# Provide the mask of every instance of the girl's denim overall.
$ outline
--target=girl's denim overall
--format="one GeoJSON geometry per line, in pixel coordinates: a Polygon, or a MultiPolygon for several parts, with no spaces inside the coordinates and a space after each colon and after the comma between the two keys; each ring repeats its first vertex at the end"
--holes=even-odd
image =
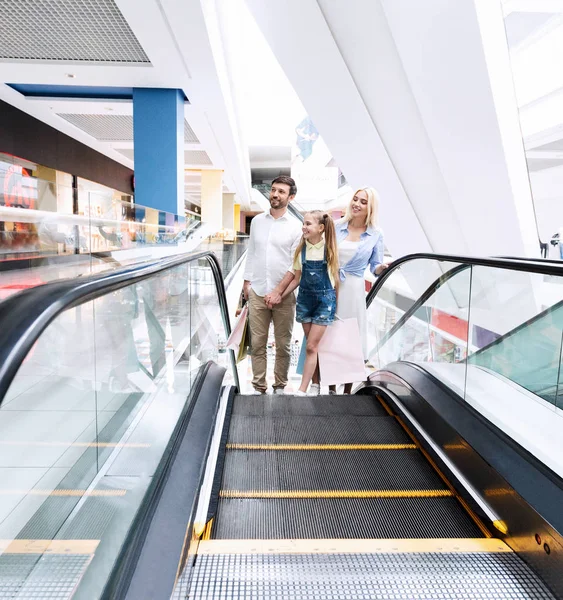
{"type": "Polygon", "coordinates": [[[300,323],[309,323],[328,326],[334,321],[336,310],[336,292],[329,278],[325,251],[324,260],[312,261],[306,261],[306,244],[304,244],[301,253],[302,271],[296,308],[296,320],[300,323]]]}

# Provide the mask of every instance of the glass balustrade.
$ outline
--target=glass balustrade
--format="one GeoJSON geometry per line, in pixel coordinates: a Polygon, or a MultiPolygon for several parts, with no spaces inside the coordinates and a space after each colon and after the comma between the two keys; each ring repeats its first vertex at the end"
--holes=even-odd
{"type": "Polygon", "coordinates": [[[76,597],[98,597],[180,417],[185,410],[198,369],[210,359],[226,368],[225,384],[236,380],[230,353],[224,349],[227,335],[215,279],[208,259],[202,258],[173,268],[66,311],[50,324],[26,357],[0,406],[0,539],[8,551],[0,559],[0,569],[10,560],[15,587],[23,591],[40,569],[49,568],[61,586],[57,560],[65,560],[66,580],[71,589],[80,583],[76,597]],[[30,554],[20,560],[11,552],[31,540],[47,549],[67,547],[75,562],[54,552],[30,554]]]}
{"type": "Polygon", "coordinates": [[[416,364],[446,385],[477,410],[557,472],[563,475],[563,444],[560,433],[563,423],[563,384],[561,370],[563,334],[563,270],[562,277],[501,268],[427,259],[412,259],[392,271],[375,296],[368,310],[370,361],[380,370],[398,360],[416,364]]]}

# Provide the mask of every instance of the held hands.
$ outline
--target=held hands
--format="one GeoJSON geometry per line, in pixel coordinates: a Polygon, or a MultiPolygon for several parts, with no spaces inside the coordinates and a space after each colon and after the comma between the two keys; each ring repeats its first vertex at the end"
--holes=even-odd
{"type": "Polygon", "coordinates": [[[278,292],[275,290],[263,297],[267,307],[271,309],[274,305],[281,303],[282,299],[282,295],[278,292]]]}

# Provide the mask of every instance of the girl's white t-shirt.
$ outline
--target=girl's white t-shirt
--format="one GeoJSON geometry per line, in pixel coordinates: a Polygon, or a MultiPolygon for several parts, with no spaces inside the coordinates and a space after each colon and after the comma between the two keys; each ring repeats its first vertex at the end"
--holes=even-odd
{"type": "MultiPolygon", "coordinates": [[[[306,246],[306,260],[317,261],[324,259],[325,245],[324,239],[316,244],[312,244],[305,240],[306,246]]],[[[293,265],[293,269],[301,271],[302,269],[301,253],[295,258],[293,265]]],[[[334,288],[335,283],[331,274],[329,270],[329,278],[334,288]]]]}

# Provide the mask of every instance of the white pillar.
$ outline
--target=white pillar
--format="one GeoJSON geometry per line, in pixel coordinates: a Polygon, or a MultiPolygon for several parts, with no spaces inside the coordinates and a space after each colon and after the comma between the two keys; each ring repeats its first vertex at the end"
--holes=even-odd
{"type": "Polygon", "coordinates": [[[222,182],[222,171],[218,170],[201,170],[201,205],[202,223],[211,227],[213,234],[223,228],[223,205],[222,182]]]}
{"type": "Polygon", "coordinates": [[[231,231],[236,231],[234,220],[235,193],[223,193],[223,229],[231,231]]]}

